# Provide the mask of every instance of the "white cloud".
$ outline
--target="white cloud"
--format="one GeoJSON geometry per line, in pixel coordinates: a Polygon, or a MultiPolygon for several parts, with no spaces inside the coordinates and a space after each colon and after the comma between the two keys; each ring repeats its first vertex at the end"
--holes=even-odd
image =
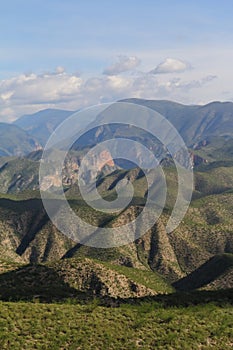
{"type": "Polygon", "coordinates": [[[130,71],[134,69],[140,64],[140,60],[135,56],[118,56],[118,61],[112,65],[104,69],[103,74],[108,75],[117,75],[123,72],[130,71]]]}
{"type": "Polygon", "coordinates": [[[191,68],[191,65],[187,62],[184,61],[171,58],[166,58],[166,59],[155,67],[150,73],[157,74],[176,73],[184,72],[185,71],[191,68]]]}
{"type": "Polygon", "coordinates": [[[212,99],[210,86],[216,77],[212,75],[202,76],[197,79],[191,78],[188,74],[191,72],[186,72],[186,79],[172,78],[166,75],[157,75],[140,72],[135,74],[111,75],[100,75],[95,77],[85,78],[78,75],[66,72],[64,68],[59,67],[54,71],[41,74],[23,74],[7,79],[0,81],[0,121],[11,121],[24,114],[31,113],[47,108],[60,108],[74,110],[103,102],[110,102],[120,99],[132,97],[152,99],[169,99],[187,103],[196,103],[203,98],[203,89],[205,89],[206,99],[212,99]],[[195,88],[195,96],[189,92],[195,88]],[[204,87],[208,82],[208,90],[204,87]]]}
{"type": "Polygon", "coordinates": [[[61,74],[65,72],[65,68],[61,66],[58,66],[56,69],[56,73],[61,74]]]}
{"type": "Polygon", "coordinates": [[[8,100],[13,96],[14,92],[12,91],[6,91],[6,92],[1,94],[0,97],[3,101],[7,101],[8,100]]]}
{"type": "Polygon", "coordinates": [[[81,83],[81,78],[77,76],[73,76],[68,74],[64,72],[65,73],[48,73],[37,75],[32,73],[28,75],[23,74],[8,80],[4,80],[0,82],[0,93],[6,93],[6,91],[11,91],[11,95],[15,98],[14,99],[19,101],[19,103],[24,102],[24,98],[25,99],[32,97],[37,103],[44,102],[47,98],[48,102],[52,102],[60,98],[64,93],[69,94],[69,91],[73,91],[74,89],[78,89],[81,83]]]}

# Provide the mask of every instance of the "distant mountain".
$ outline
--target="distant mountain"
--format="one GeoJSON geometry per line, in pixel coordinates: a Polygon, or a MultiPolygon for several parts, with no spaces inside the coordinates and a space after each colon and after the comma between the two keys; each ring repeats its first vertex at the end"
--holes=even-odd
{"type": "MultiPolygon", "coordinates": [[[[148,107],[158,112],[164,116],[172,123],[182,136],[189,147],[195,148],[197,144],[208,139],[212,140],[216,137],[229,138],[233,138],[233,103],[229,102],[213,102],[203,106],[195,105],[184,105],[170,101],[162,100],[149,100],[130,98],[121,101],[124,102],[136,104],[148,107]]],[[[13,123],[20,127],[35,138],[43,147],[47,140],[56,127],[74,112],[56,109],[46,109],[30,115],[22,116],[13,123]]],[[[115,137],[127,137],[135,140],[142,141],[155,151],[161,153],[161,147],[146,132],[130,127],[113,124],[95,128],[82,137],[79,142],[74,144],[73,149],[77,149],[92,146],[107,139],[115,137]]],[[[101,115],[97,116],[98,120],[104,122],[105,120],[105,112],[101,115]]],[[[148,123],[152,122],[148,117],[148,123]]]]}
{"type": "Polygon", "coordinates": [[[0,123],[0,156],[21,156],[33,151],[35,151],[41,147],[35,138],[22,129],[16,125],[9,124],[5,123],[0,123]]]}
{"type": "MultiPolygon", "coordinates": [[[[127,103],[123,106],[125,115],[125,120],[129,125],[114,122],[119,120],[119,110],[114,103],[97,116],[95,121],[91,122],[82,136],[73,144],[72,149],[77,150],[94,146],[109,139],[122,137],[136,141],[150,149],[156,156],[161,161],[168,156],[168,151],[161,142],[146,131],[130,125],[135,116],[131,104],[145,106],[160,113],[173,124],[183,138],[192,153],[192,158],[191,162],[194,166],[217,160],[227,160],[232,159],[233,151],[233,103],[229,102],[222,103],[216,102],[203,106],[187,106],[169,101],[164,101],[135,99],[121,100],[127,103]],[[212,155],[217,147],[219,148],[216,155],[212,155]],[[109,123],[109,116],[111,116],[112,123],[109,123]],[[209,146],[206,151],[205,146],[209,146]]],[[[141,110],[144,128],[151,130],[153,123],[153,113],[141,110]]],[[[129,161],[116,160],[116,164],[126,169],[134,167],[129,161]]],[[[129,149],[128,156],[133,152],[134,151],[129,149]]],[[[140,157],[140,151],[136,152],[140,157]]],[[[169,132],[167,135],[169,141],[169,132]]]]}
{"type": "Polygon", "coordinates": [[[149,100],[137,99],[133,98],[123,100],[121,101],[142,105],[150,108],[158,112],[164,116],[174,125],[186,142],[188,146],[190,146],[199,141],[211,136],[228,136],[233,137],[233,102],[213,102],[206,105],[184,105],[169,101],[149,100]]]}
{"type": "Polygon", "coordinates": [[[67,117],[74,113],[73,111],[54,109],[46,109],[30,115],[25,115],[14,121],[14,125],[16,125],[20,127],[35,137],[40,143],[43,147],[46,144],[47,140],[52,133],[60,123],[64,121],[67,117]]]}

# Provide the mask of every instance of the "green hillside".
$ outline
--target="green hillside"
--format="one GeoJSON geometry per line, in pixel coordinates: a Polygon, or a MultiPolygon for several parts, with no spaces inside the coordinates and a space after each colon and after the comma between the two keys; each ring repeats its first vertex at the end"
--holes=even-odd
{"type": "MultiPolygon", "coordinates": [[[[2,259],[38,263],[72,257],[84,259],[88,258],[97,259],[100,263],[104,262],[148,271],[160,272],[168,281],[173,282],[190,273],[215,255],[233,252],[232,225],[233,193],[227,193],[207,196],[193,201],[183,221],[177,229],[168,235],[165,229],[165,224],[168,216],[165,212],[161,218],[150,231],[133,243],[122,247],[107,249],[100,249],[83,246],[72,241],[62,234],[52,225],[43,209],[40,199],[15,200],[2,198],[0,202],[0,230],[2,259]]],[[[85,220],[100,225],[116,225],[128,222],[135,217],[138,207],[133,205],[111,220],[100,213],[89,208],[79,201],[72,200],[71,205],[74,211],[85,220]]]]}
{"type": "Polygon", "coordinates": [[[174,283],[173,285],[176,289],[181,290],[189,290],[201,288],[205,287],[210,284],[214,282],[215,288],[224,289],[231,287],[232,281],[232,277],[230,278],[233,274],[233,254],[224,254],[220,255],[217,255],[213,257],[194,271],[186,277],[174,283]]]}
{"type": "Polygon", "coordinates": [[[173,289],[159,274],[148,271],[110,264],[91,259],[83,258],[79,259],[67,259],[60,261],[47,263],[42,265],[19,265],[0,274],[0,300],[33,300],[35,297],[42,301],[56,301],[63,300],[69,297],[74,298],[78,300],[92,296],[119,298],[141,297],[163,293],[171,293],[173,289]]]}

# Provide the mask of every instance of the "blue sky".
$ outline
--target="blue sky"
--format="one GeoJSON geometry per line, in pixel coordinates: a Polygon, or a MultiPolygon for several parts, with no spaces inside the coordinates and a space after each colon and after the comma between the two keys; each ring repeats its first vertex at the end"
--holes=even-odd
{"type": "Polygon", "coordinates": [[[146,1],[129,0],[107,1],[51,0],[47,1],[27,0],[9,0],[1,3],[0,24],[0,46],[1,50],[0,61],[0,116],[2,120],[13,119],[21,114],[49,107],[76,109],[88,105],[130,96],[160,99],[171,99],[184,103],[204,103],[214,100],[233,100],[233,94],[231,90],[233,53],[233,1],[200,1],[190,2],[182,0],[146,1]]]}

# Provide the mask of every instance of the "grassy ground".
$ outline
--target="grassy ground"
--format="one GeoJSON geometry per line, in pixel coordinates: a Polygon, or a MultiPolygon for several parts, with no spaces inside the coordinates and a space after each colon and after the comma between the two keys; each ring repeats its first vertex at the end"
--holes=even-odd
{"type": "Polygon", "coordinates": [[[86,305],[20,303],[0,302],[0,349],[43,349],[56,350],[67,349],[71,350],[84,349],[103,350],[120,349],[124,350],[143,349],[231,349],[233,342],[232,334],[233,308],[229,306],[218,306],[212,303],[204,305],[181,307],[172,307],[164,308],[156,302],[144,302],[139,305],[122,305],[117,308],[110,308],[101,306],[95,301],[86,305]]]}

